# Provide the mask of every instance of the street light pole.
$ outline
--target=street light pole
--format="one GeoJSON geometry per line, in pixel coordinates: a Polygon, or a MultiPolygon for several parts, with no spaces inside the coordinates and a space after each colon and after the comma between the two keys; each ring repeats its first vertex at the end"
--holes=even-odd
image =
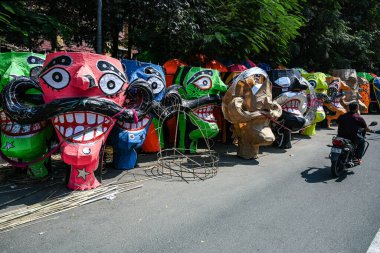
{"type": "Polygon", "coordinates": [[[96,46],[96,53],[101,54],[102,54],[102,0],[98,0],[97,3],[97,29],[96,46]]]}

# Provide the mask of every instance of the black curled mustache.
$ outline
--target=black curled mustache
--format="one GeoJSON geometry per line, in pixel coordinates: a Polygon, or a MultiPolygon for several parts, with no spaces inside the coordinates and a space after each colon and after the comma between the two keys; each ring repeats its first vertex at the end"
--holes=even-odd
{"type": "Polygon", "coordinates": [[[46,120],[62,113],[80,111],[90,111],[113,117],[118,113],[117,120],[133,123],[135,118],[135,112],[140,120],[149,113],[152,107],[153,95],[152,89],[146,81],[136,81],[133,85],[129,85],[126,92],[131,88],[137,89],[141,90],[144,97],[144,102],[135,110],[129,109],[125,109],[121,106],[107,99],[99,97],[82,97],[57,99],[48,103],[43,103],[42,95],[32,96],[26,95],[26,91],[33,88],[42,92],[38,82],[28,77],[19,77],[12,80],[4,89],[1,96],[3,109],[12,120],[22,124],[31,124],[46,120]],[[37,104],[35,105],[29,105],[30,102],[37,104]]]}
{"type": "Polygon", "coordinates": [[[153,101],[152,106],[152,110],[156,117],[163,119],[165,118],[169,118],[175,115],[180,110],[186,111],[190,111],[193,109],[204,105],[216,103],[220,103],[222,99],[220,95],[210,95],[202,97],[198,99],[188,100],[181,97],[179,90],[182,87],[178,85],[171,85],[166,91],[164,99],[160,102],[153,101]]]}

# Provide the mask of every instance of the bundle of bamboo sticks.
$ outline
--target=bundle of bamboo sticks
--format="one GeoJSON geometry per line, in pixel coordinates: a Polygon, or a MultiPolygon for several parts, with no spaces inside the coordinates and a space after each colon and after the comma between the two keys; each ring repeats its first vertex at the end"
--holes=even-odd
{"type": "Polygon", "coordinates": [[[13,229],[35,224],[38,220],[84,205],[103,199],[112,199],[116,194],[141,188],[144,185],[135,185],[143,181],[150,180],[158,177],[149,178],[137,181],[120,183],[116,181],[88,191],[79,191],[71,192],[63,196],[61,196],[29,206],[10,211],[0,214],[0,233],[9,231],[13,229]]]}

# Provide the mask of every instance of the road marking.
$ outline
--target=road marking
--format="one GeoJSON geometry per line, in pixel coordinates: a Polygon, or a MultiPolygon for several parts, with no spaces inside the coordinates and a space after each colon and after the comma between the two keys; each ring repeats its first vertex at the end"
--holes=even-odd
{"type": "Polygon", "coordinates": [[[367,251],[367,253],[380,253],[380,228],[376,235],[367,251]]]}

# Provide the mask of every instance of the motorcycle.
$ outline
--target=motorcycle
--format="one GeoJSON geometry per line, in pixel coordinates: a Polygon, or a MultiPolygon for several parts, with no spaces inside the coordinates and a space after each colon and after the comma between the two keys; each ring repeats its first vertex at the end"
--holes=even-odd
{"type": "MultiPolygon", "coordinates": [[[[338,177],[343,173],[344,169],[353,167],[358,164],[356,164],[353,162],[356,149],[356,145],[349,140],[341,137],[335,136],[332,140],[331,153],[330,151],[331,169],[331,173],[333,177],[338,177]]],[[[366,129],[362,128],[358,130],[358,135],[365,139],[366,129]]],[[[363,156],[366,152],[369,146],[368,141],[365,141],[365,146],[363,156]]],[[[369,126],[374,126],[378,123],[374,121],[375,122],[371,122],[369,126]]]]}

